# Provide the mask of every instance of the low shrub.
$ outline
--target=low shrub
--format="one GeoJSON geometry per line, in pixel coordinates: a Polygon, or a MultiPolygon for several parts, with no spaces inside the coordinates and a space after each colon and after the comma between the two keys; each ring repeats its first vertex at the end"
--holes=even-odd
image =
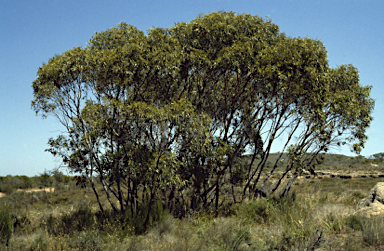
{"type": "Polygon", "coordinates": [[[366,197],[366,194],[365,194],[360,191],[353,191],[353,192],[348,195],[350,196],[348,196],[343,200],[343,204],[350,205],[355,205],[362,199],[366,197]]]}
{"type": "Polygon", "coordinates": [[[355,214],[357,215],[351,215],[346,218],[345,221],[346,226],[347,226],[356,231],[358,231],[362,230],[363,218],[362,216],[355,214]]]}
{"type": "Polygon", "coordinates": [[[169,210],[165,209],[161,201],[156,201],[152,206],[149,216],[149,221],[145,227],[145,225],[148,209],[148,204],[143,204],[139,206],[138,212],[136,215],[132,215],[131,210],[126,210],[124,215],[121,216],[121,221],[123,222],[124,228],[133,229],[136,234],[141,234],[145,232],[148,228],[153,226],[155,222],[160,222],[165,219],[168,214],[169,216],[169,210]]]}
{"type": "Polygon", "coordinates": [[[268,223],[272,222],[275,218],[274,210],[275,211],[276,210],[272,202],[267,199],[256,199],[258,200],[251,201],[247,203],[236,205],[237,208],[235,210],[238,217],[249,220],[252,222],[261,224],[268,223]]]}
{"type": "Polygon", "coordinates": [[[0,192],[8,194],[10,194],[18,189],[23,189],[32,188],[33,184],[31,179],[29,177],[25,176],[11,176],[9,175],[5,177],[0,177],[0,192]]]}
{"type": "Polygon", "coordinates": [[[334,234],[338,234],[342,231],[344,226],[344,222],[342,218],[338,216],[331,212],[332,213],[327,214],[325,221],[326,226],[327,226],[329,231],[334,234]]]}
{"type": "Polygon", "coordinates": [[[104,250],[103,248],[104,244],[103,242],[103,238],[100,236],[98,231],[82,231],[77,235],[70,239],[68,245],[71,248],[75,250],[86,250],[99,251],[104,250]]]}
{"type": "Polygon", "coordinates": [[[30,230],[31,221],[30,220],[26,214],[27,213],[14,213],[16,214],[12,214],[14,230],[14,233],[20,234],[24,234],[30,230]]]}
{"type": "Polygon", "coordinates": [[[296,229],[285,229],[280,238],[276,238],[275,242],[270,245],[268,250],[280,250],[284,251],[293,250],[314,250],[320,246],[320,244],[323,240],[323,232],[321,229],[317,229],[310,226],[303,227],[305,228],[296,227],[296,229]]]}
{"type": "Polygon", "coordinates": [[[244,250],[249,249],[252,244],[251,241],[251,235],[249,226],[243,221],[234,218],[228,217],[230,218],[219,218],[206,222],[200,226],[197,230],[197,238],[194,242],[194,250],[199,250],[203,249],[208,250],[244,250]]]}
{"type": "Polygon", "coordinates": [[[5,244],[8,246],[8,244],[13,232],[13,220],[10,211],[9,206],[5,204],[1,205],[0,206],[0,243],[5,244]]]}
{"type": "Polygon", "coordinates": [[[15,192],[15,188],[11,187],[13,186],[9,184],[1,184],[0,187],[0,192],[4,193],[8,195],[13,194],[11,193],[15,192]]]}
{"type": "Polygon", "coordinates": [[[345,238],[344,243],[343,249],[347,251],[359,251],[364,250],[364,242],[361,238],[357,238],[357,237],[353,235],[350,235],[345,238]]]}
{"type": "Polygon", "coordinates": [[[25,250],[30,251],[43,251],[50,250],[49,246],[50,242],[50,239],[46,232],[42,230],[40,230],[36,232],[35,237],[29,244],[26,248],[25,246],[25,250]]]}
{"type": "Polygon", "coordinates": [[[51,213],[42,224],[47,228],[47,232],[52,235],[56,236],[62,234],[67,234],[72,235],[77,232],[86,230],[90,229],[96,224],[95,215],[92,211],[90,204],[80,204],[77,208],[68,213],[65,214],[59,217],[54,217],[51,213]]]}
{"type": "Polygon", "coordinates": [[[371,245],[384,245],[384,217],[377,216],[377,217],[368,218],[363,221],[362,226],[362,234],[365,241],[366,242],[371,245]]]}

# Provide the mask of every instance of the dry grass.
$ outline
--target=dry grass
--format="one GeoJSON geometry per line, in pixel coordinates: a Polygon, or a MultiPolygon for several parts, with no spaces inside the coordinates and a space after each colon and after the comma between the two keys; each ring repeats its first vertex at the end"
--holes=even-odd
{"type": "MultiPolygon", "coordinates": [[[[216,218],[209,215],[191,216],[181,220],[168,216],[162,221],[157,223],[143,235],[135,235],[133,230],[115,221],[101,227],[97,222],[97,204],[91,190],[72,186],[50,192],[46,191],[16,192],[0,199],[0,203],[14,203],[13,214],[21,223],[15,230],[8,247],[0,246],[0,250],[184,250],[333,250],[380,250],[384,242],[384,218],[366,219],[355,214],[357,201],[364,197],[375,184],[384,179],[364,178],[343,180],[338,178],[327,178],[323,179],[299,179],[292,190],[296,197],[290,197],[279,203],[272,198],[250,201],[241,205],[233,205],[226,215],[216,218]],[[64,218],[74,226],[84,226],[81,230],[71,229],[69,225],[60,223],[64,218]],[[83,222],[82,215],[92,219],[92,222],[83,222]],[[54,229],[62,226],[70,228],[66,231],[54,229]]],[[[106,204],[104,196],[102,202],[106,204]]]]}

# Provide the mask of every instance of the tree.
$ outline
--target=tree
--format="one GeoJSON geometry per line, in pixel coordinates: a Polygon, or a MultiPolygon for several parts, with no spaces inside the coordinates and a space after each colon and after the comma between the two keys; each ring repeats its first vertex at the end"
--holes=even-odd
{"type": "Polygon", "coordinates": [[[47,188],[51,187],[51,186],[53,182],[52,178],[50,174],[51,173],[46,170],[41,174],[40,175],[40,179],[41,189],[42,187],[47,188]]]}
{"type": "Polygon", "coordinates": [[[329,67],[325,48],[320,41],[307,38],[292,38],[280,33],[276,25],[257,16],[227,12],[216,12],[199,16],[189,23],[179,23],[168,29],[156,28],[149,30],[147,35],[130,25],[123,23],[106,31],[95,34],[86,48],[76,47],[51,59],[39,69],[37,78],[33,84],[34,92],[33,109],[44,117],[51,114],[58,118],[66,130],[65,134],[49,141],[51,153],[60,155],[73,172],[81,174],[88,179],[98,200],[99,196],[95,187],[96,178],[100,181],[113,209],[137,215],[144,204],[148,206],[145,223],[148,223],[149,212],[155,200],[160,200],[170,208],[179,205],[196,211],[213,206],[217,211],[227,195],[223,189],[230,188],[231,199],[233,203],[257,196],[279,192],[284,197],[304,168],[313,171],[318,154],[338,145],[350,144],[352,151],[359,153],[367,138],[365,133],[371,121],[374,102],[369,96],[371,87],[362,87],[359,82],[357,69],[350,64],[334,68],[329,67]],[[265,169],[272,146],[278,140],[282,146],[280,156],[268,171],[265,169]],[[280,175],[270,188],[266,186],[274,173],[280,175]],[[287,157],[284,167],[278,164],[284,153],[287,157]],[[235,193],[234,186],[242,186],[242,194],[235,193]],[[113,202],[111,196],[119,200],[118,207],[113,202]],[[287,173],[294,174],[287,180],[287,173]],[[245,155],[250,156],[246,162],[245,155]]]}
{"type": "MultiPolygon", "coordinates": [[[[270,22],[254,16],[220,12],[201,16],[191,22],[177,24],[170,31],[170,36],[177,38],[185,56],[180,67],[180,84],[186,95],[198,109],[207,113],[212,119],[211,134],[216,136],[218,142],[228,147],[228,152],[223,153],[229,161],[216,170],[217,179],[227,171],[231,173],[231,169],[245,151],[252,153],[252,160],[248,167],[248,178],[243,191],[243,198],[248,190],[251,197],[256,193],[265,194],[264,184],[276,171],[278,160],[263,182],[261,188],[257,188],[273,143],[278,139],[285,140],[281,153],[288,151],[290,161],[274,188],[270,192],[276,191],[286,174],[291,171],[296,172],[287,187],[287,191],[304,166],[311,165],[320,151],[326,151],[334,145],[351,143],[354,151],[359,153],[366,139],[365,132],[371,120],[370,114],[373,108],[373,100],[369,97],[370,87],[361,87],[358,81],[358,71],[350,65],[332,69],[328,66],[325,48],[320,41],[310,39],[290,38],[278,32],[278,27],[270,22]],[[254,169],[255,158],[260,160],[254,169]]],[[[215,182],[215,186],[219,189],[219,184],[215,182]]]]}
{"type": "Polygon", "coordinates": [[[383,162],[384,160],[384,153],[380,152],[382,153],[377,153],[372,155],[370,158],[374,160],[379,162],[383,162]]]}

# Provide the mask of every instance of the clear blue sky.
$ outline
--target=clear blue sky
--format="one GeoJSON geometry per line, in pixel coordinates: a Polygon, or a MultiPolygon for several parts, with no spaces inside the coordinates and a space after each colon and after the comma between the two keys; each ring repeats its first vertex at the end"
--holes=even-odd
{"type": "MultiPolygon", "coordinates": [[[[33,96],[31,85],[35,79],[38,68],[56,54],[60,54],[76,46],[84,46],[96,31],[103,31],[122,21],[132,24],[144,32],[152,27],[170,27],[177,22],[194,20],[199,14],[222,10],[268,17],[279,26],[281,31],[292,37],[309,37],[322,40],[328,51],[329,64],[333,67],[343,64],[352,64],[359,69],[361,85],[373,85],[372,96],[376,101],[374,120],[368,132],[369,139],[361,155],[367,156],[379,152],[384,152],[383,118],[384,69],[384,0],[320,0],[316,1],[300,0],[269,1],[263,0],[213,0],[209,1],[161,0],[122,1],[88,0],[77,1],[39,0],[0,0],[0,176],[10,175],[24,175],[33,176],[59,166],[60,162],[46,152],[48,138],[56,135],[63,128],[52,118],[44,120],[36,116],[30,107],[33,96]]],[[[334,149],[333,153],[351,155],[348,149],[334,149]]]]}

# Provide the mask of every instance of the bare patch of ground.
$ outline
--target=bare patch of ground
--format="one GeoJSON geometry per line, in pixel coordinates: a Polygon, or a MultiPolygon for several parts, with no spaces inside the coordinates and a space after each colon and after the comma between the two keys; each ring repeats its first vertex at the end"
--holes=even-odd
{"type": "MultiPolygon", "coordinates": [[[[335,172],[323,171],[319,170],[321,171],[316,171],[316,175],[315,175],[308,174],[297,177],[300,179],[301,178],[311,179],[334,178],[348,179],[365,178],[384,178],[384,173],[378,172],[365,172],[361,171],[349,172],[335,172]]],[[[290,174],[288,174],[288,179],[290,176],[290,174]]]]}
{"type": "MultiPolygon", "coordinates": [[[[17,191],[23,191],[28,193],[37,192],[45,191],[46,192],[54,192],[55,190],[55,188],[43,188],[41,189],[17,189],[17,191]]],[[[5,193],[1,193],[0,191],[0,198],[3,197],[7,196],[6,195],[5,193]]]]}
{"type": "Polygon", "coordinates": [[[45,191],[46,192],[54,192],[55,190],[55,188],[43,188],[41,189],[19,189],[16,191],[23,191],[28,193],[35,192],[45,191]]]}

